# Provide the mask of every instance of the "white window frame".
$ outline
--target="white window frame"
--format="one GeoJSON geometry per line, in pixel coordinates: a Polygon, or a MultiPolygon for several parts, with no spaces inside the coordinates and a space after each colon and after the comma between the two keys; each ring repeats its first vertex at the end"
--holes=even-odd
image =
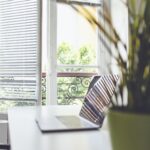
{"type": "MultiPolygon", "coordinates": [[[[103,73],[101,66],[105,64],[99,59],[105,55],[103,51],[103,53],[101,53],[100,44],[97,44],[96,51],[98,57],[97,58],[97,65],[86,65],[88,66],[81,65],[75,66],[77,65],[68,65],[70,66],[62,65],[57,66],[57,59],[56,55],[57,51],[57,0],[46,0],[44,4],[43,5],[47,6],[46,11],[46,15],[45,21],[46,19],[45,27],[47,30],[47,31],[44,36],[47,39],[45,43],[46,44],[47,54],[46,73],[46,104],[49,105],[56,105],[57,103],[57,69],[60,67],[93,67],[98,69],[98,73],[103,73]]],[[[100,40],[97,38],[98,39],[97,42],[100,40]]]]}
{"type": "Polygon", "coordinates": [[[43,5],[47,6],[46,9],[46,24],[47,24],[46,28],[47,30],[46,34],[47,44],[46,42],[47,48],[46,46],[47,52],[47,57],[46,62],[47,60],[46,71],[46,104],[56,104],[57,102],[57,75],[56,68],[57,64],[56,55],[57,37],[57,27],[56,29],[57,21],[57,13],[56,0],[46,0],[44,4],[43,5]]]}

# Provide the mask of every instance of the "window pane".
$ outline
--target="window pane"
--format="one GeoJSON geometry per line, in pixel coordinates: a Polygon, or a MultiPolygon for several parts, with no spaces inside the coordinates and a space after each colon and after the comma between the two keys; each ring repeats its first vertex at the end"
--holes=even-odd
{"type": "MultiPolygon", "coordinates": [[[[57,63],[60,64],[80,64],[84,65],[91,64],[96,64],[96,48],[97,36],[95,32],[89,23],[78,13],[74,10],[71,6],[63,4],[57,4],[57,58],[58,56],[57,63]]],[[[95,10],[95,14],[96,16],[96,12],[95,10]]]]}
{"type": "Polygon", "coordinates": [[[73,77],[59,77],[57,78],[58,86],[58,104],[68,105],[71,104],[82,104],[83,100],[88,88],[90,81],[90,77],[75,76],[73,77]]]}
{"type": "MultiPolygon", "coordinates": [[[[58,68],[57,69],[58,75],[57,82],[57,86],[58,104],[82,104],[83,100],[88,88],[91,78],[92,74],[90,73],[96,73],[97,71],[96,57],[97,37],[96,31],[91,26],[83,16],[82,16],[70,6],[65,4],[57,4],[57,64],[58,68]]],[[[85,8],[91,9],[94,13],[94,15],[96,15],[96,11],[94,8],[85,6],[87,7],[85,8]]]]}

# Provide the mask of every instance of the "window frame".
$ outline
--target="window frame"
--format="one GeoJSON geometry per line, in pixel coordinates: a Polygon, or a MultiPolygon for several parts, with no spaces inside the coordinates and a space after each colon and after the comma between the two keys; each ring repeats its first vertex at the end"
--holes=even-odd
{"type": "MultiPolygon", "coordinates": [[[[46,72],[46,104],[49,105],[56,105],[57,103],[57,69],[60,67],[67,67],[66,65],[57,65],[57,59],[56,55],[57,51],[57,0],[46,0],[45,4],[43,5],[47,6],[46,11],[46,20],[47,24],[46,28],[47,30],[47,34],[45,35],[47,40],[46,47],[47,51],[46,72]]],[[[97,58],[96,56],[97,65],[86,65],[86,67],[89,67],[97,68],[98,72],[96,73],[101,74],[104,72],[102,67],[100,67],[104,65],[103,59],[102,61],[101,58],[105,57],[104,50],[103,52],[100,48],[100,45],[98,37],[99,32],[97,29],[97,41],[96,50],[97,58]]],[[[72,67],[77,66],[77,65],[68,65],[68,67],[72,67]]],[[[78,65],[80,67],[85,67],[84,65],[78,65]]],[[[98,13],[98,8],[97,11],[98,13]]],[[[102,5],[101,7],[103,7],[102,5]]]]}

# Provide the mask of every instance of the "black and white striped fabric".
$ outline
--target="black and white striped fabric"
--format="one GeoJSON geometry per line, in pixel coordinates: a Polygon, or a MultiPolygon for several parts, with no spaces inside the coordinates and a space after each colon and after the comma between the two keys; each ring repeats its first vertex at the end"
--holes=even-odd
{"type": "Polygon", "coordinates": [[[84,102],[82,108],[80,112],[80,116],[81,116],[99,125],[102,125],[104,118],[104,111],[109,105],[111,101],[111,98],[114,92],[116,85],[117,81],[118,81],[119,77],[118,75],[114,75],[110,74],[111,75],[94,76],[89,87],[89,89],[85,97],[84,102]]]}

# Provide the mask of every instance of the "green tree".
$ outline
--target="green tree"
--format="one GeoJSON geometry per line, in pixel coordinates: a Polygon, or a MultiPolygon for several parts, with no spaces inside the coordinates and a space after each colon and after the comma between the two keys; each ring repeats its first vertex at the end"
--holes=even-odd
{"type": "MultiPolygon", "coordinates": [[[[58,103],[61,104],[71,104],[75,103],[81,99],[83,99],[83,97],[85,94],[87,90],[88,85],[85,83],[88,83],[89,78],[81,77],[59,77],[57,82],[58,86],[58,103]],[[73,98],[74,100],[73,102],[72,100],[73,98]],[[70,98],[71,96],[71,99],[70,98]]],[[[84,65],[93,64],[95,60],[95,56],[96,58],[94,51],[92,47],[88,45],[84,45],[77,50],[73,49],[68,43],[63,43],[58,47],[57,56],[57,63],[60,64],[65,64],[84,65]]],[[[79,72],[84,71],[82,67],[81,69],[80,67],[78,68],[65,68],[65,72],[70,71],[75,72],[79,72]]],[[[62,70],[64,71],[64,67],[62,70]]],[[[89,72],[89,69],[88,70],[89,72]]]]}

